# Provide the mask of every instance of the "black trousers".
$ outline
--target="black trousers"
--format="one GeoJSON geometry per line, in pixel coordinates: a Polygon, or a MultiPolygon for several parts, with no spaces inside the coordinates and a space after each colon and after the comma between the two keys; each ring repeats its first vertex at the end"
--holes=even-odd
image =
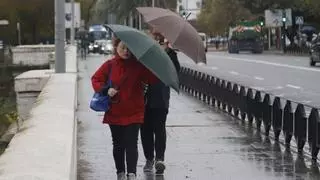
{"type": "Polygon", "coordinates": [[[125,162],[126,160],[127,168],[127,173],[136,173],[137,164],[138,156],[138,150],[137,146],[139,130],[140,128],[140,124],[133,124],[126,126],[110,125],[113,143],[113,155],[117,172],[117,173],[124,172],[125,172],[125,162]]]}
{"type": "Polygon", "coordinates": [[[141,125],[141,138],[144,154],[146,159],[149,160],[154,160],[154,156],[156,156],[155,160],[159,160],[164,161],[165,152],[166,148],[166,122],[168,111],[168,109],[164,108],[162,109],[146,109],[145,114],[144,124],[141,125]]]}

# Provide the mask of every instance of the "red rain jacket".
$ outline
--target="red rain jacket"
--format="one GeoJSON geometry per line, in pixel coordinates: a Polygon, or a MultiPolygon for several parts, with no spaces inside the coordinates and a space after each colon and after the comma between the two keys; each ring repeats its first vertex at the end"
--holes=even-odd
{"type": "Polygon", "coordinates": [[[116,56],[110,60],[105,62],[94,74],[91,79],[93,88],[95,92],[100,92],[107,81],[111,64],[111,72],[110,76],[112,83],[113,87],[119,87],[118,94],[111,98],[118,102],[112,104],[108,112],[104,116],[103,123],[114,125],[128,125],[136,123],[143,123],[144,115],[144,84],[151,84],[155,83],[159,81],[157,77],[141,64],[141,63],[134,59],[123,60],[118,56],[116,56]]]}

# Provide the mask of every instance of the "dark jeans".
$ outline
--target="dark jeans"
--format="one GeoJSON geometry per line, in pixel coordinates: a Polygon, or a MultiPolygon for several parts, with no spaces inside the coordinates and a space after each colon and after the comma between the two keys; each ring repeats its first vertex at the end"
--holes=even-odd
{"type": "Polygon", "coordinates": [[[138,150],[137,145],[139,129],[140,129],[140,124],[133,124],[126,126],[110,125],[111,133],[112,133],[113,147],[113,154],[116,167],[117,171],[117,173],[124,172],[125,172],[125,161],[126,159],[127,167],[127,173],[136,173],[137,162],[138,158],[138,150]]]}
{"type": "Polygon", "coordinates": [[[146,109],[144,123],[141,127],[141,137],[145,158],[148,160],[153,160],[154,158],[154,150],[156,155],[156,160],[159,160],[164,161],[164,156],[166,148],[166,122],[168,111],[169,110],[165,108],[163,109],[146,109]]]}

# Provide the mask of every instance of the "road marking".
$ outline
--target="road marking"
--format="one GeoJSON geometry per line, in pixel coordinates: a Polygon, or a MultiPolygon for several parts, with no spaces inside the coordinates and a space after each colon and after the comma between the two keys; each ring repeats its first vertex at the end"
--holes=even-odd
{"type": "Polygon", "coordinates": [[[285,86],[296,89],[301,89],[301,87],[300,86],[290,85],[292,84],[288,84],[285,86]]]}
{"type": "Polygon", "coordinates": [[[251,88],[259,91],[262,91],[266,89],[262,87],[253,87],[251,88]]]}
{"type": "Polygon", "coordinates": [[[229,73],[235,75],[239,75],[239,73],[234,71],[229,71],[229,73]]]}
{"type": "Polygon", "coordinates": [[[274,95],[277,97],[284,97],[284,94],[280,94],[278,95],[274,95]]]}
{"type": "Polygon", "coordinates": [[[312,102],[313,101],[307,100],[301,101],[302,104],[308,104],[312,102]]]}
{"type": "Polygon", "coordinates": [[[253,63],[269,65],[281,67],[296,69],[301,70],[311,71],[316,72],[320,72],[320,69],[319,69],[304,67],[295,66],[291,65],[283,64],[268,62],[260,60],[253,60],[241,58],[229,57],[223,56],[209,55],[207,56],[216,57],[220,57],[226,59],[228,59],[236,61],[241,61],[253,63]]]}
{"type": "Polygon", "coordinates": [[[216,70],[220,68],[217,67],[211,67],[212,70],[216,70]]]}
{"type": "Polygon", "coordinates": [[[255,76],[254,79],[262,81],[263,79],[264,81],[264,78],[257,76],[255,76]]]}
{"type": "Polygon", "coordinates": [[[278,86],[274,89],[283,89],[283,87],[282,86],[278,86]]]}

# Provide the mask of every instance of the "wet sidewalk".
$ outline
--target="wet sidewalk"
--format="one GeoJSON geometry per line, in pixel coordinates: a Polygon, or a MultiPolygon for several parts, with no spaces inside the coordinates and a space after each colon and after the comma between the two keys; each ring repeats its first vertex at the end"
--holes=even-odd
{"type": "MultiPolygon", "coordinates": [[[[138,180],[151,180],[155,179],[176,180],[243,180],[279,180],[291,179],[304,180],[313,180],[320,179],[319,170],[317,166],[312,164],[309,158],[297,157],[296,153],[285,152],[283,145],[275,144],[271,139],[267,139],[254,129],[242,124],[241,122],[214,110],[191,97],[185,95],[172,92],[170,110],[167,122],[167,131],[168,137],[167,141],[166,162],[167,168],[163,177],[156,177],[152,174],[145,175],[143,172],[144,158],[140,141],[139,144],[139,157],[137,173],[138,175],[138,180]]],[[[90,78],[92,74],[101,63],[103,58],[99,56],[90,57],[85,61],[80,61],[79,68],[80,73],[78,95],[79,99],[78,118],[79,123],[78,138],[78,180],[116,180],[115,169],[112,154],[112,144],[110,132],[108,126],[101,123],[103,115],[90,110],[88,105],[93,92],[91,86],[90,78]]]]}

